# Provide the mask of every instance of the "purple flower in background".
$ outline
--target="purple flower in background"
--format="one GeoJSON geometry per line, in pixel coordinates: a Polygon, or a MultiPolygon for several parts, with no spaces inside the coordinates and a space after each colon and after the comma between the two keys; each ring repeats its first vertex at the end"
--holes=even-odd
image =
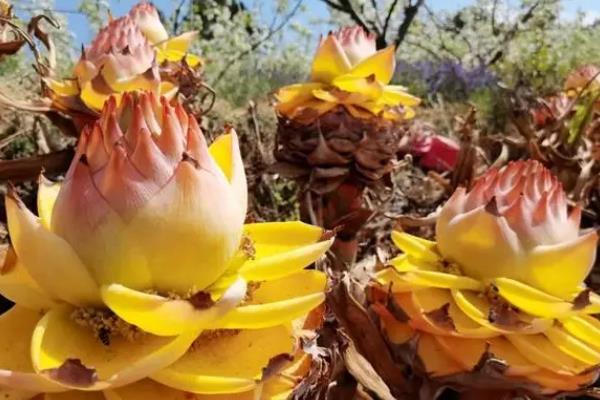
{"type": "Polygon", "coordinates": [[[410,85],[421,83],[428,94],[441,94],[448,99],[455,100],[465,100],[472,92],[482,88],[494,87],[498,81],[496,75],[484,65],[471,68],[466,68],[462,64],[449,60],[437,61],[423,60],[411,63],[402,61],[397,64],[396,73],[396,80],[402,83],[410,85]]]}

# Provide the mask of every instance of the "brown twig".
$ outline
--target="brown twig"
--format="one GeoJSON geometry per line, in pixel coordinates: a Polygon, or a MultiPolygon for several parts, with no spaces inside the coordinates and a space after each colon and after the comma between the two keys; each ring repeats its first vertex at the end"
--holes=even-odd
{"type": "MultiPolygon", "coordinates": [[[[34,56],[38,68],[43,71],[50,67],[46,65],[42,61],[41,53],[39,51],[36,44],[31,35],[9,19],[8,18],[0,17],[0,22],[8,25],[17,32],[22,39],[26,41],[34,56]]],[[[42,32],[35,25],[39,24],[39,21],[44,20],[57,29],[60,29],[60,24],[49,16],[43,15],[32,18],[28,30],[33,30],[37,37],[43,40],[44,38],[40,37],[39,33],[42,32]]],[[[52,52],[52,47],[48,49],[52,52]]],[[[47,46],[49,44],[43,43],[47,46]]]]}
{"type": "Polygon", "coordinates": [[[331,7],[348,15],[349,15],[352,20],[358,25],[367,31],[375,31],[374,26],[368,26],[361,16],[357,13],[352,4],[349,0],[338,0],[340,3],[335,3],[330,0],[321,0],[326,4],[331,7]]]}
{"type": "MultiPolygon", "coordinates": [[[[399,2],[398,0],[393,0],[387,10],[387,14],[382,21],[378,6],[377,1],[371,1],[371,7],[375,16],[373,20],[366,20],[361,14],[363,10],[359,13],[350,0],[320,0],[326,5],[349,16],[353,22],[365,30],[374,33],[376,36],[377,49],[386,48],[389,44],[387,37],[390,30],[390,23],[399,2]]],[[[400,24],[392,41],[397,48],[405,40],[410,26],[414,20],[419,10],[425,4],[424,0],[416,0],[416,2],[409,0],[407,5],[404,8],[404,18],[400,24]]]]}
{"type": "Polygon", "coordinates": [[[200,82],[200,86],[206,90],[208,90],[206,94],[202,95],[200,102],[202,106],[208,98],[209,102],[207,107],[205,108],[201,108],[201,113],[202,115],[206,115],[213,108],[216,101],[216,91],[209,85],[205,82],[200,82]]]}
{"type": "Polygon", "coordinates": [[[258,121],[256,103],[251,100],[248,104],[248,109],[251,117],[251,121],[253,129],[256,139],[257,147],[260,154],[262,160],[267,160],[266,152],[264,146],[260,129],[260,125],[258,121]]]}
{"type": "Polygon", "coordinates": [[[519,17],[508,31],[506,31],[502,39],[496,49],[493,49],[487,53],[493,55],[485,63],[485,65],[490,66],[498,62],[502,58],[504,54],[504,50],[508,44],[510,42],[521,32],[520,25],[528,22],[534,15],[535,11],[545,0],[539,0],[533,3],[532,3],[530,7],[519,17]]]}
{"type": "Polygon", "coordinates": [[[383,28],[383,37],[387,36],[387,34],[391,18],[398,3],[398,0],[393,0],[388,10],[388,13],[385,19],[384,25],[383,28]]]}
{"type": "Polygon", "coordinates": [[[74,155],[73,149],[66,149],[58,152],[13,160],[4,160],[0,161],[0,182],[9,182],[31,181],[37,179],[39,175],[42,171],[49,175],[56,175],[64,173],[67,170],[74,155]]]}
{"type": "Polygon", "coordinates": [[[186,0],[181,0],[177,7],[175,9],[173,15],[173,33],[176,34],[178,33],[180,21],[179,22],[181,12],[183,7],[185,4],[186,0]]]}
{"type": "Polygon", "coordinates": [[[413,4],[410,0],[404,10],[404,18],[398,29],[394,43],[397,49],[404,40],[408,32],[410,26],[418,13],[420,7],[424,4],[424,0],[418,0],[413,4]]]}

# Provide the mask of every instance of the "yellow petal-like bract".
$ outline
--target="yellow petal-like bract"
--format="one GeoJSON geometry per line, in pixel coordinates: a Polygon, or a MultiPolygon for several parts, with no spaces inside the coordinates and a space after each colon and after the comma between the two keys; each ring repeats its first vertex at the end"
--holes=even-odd
{"type": "Polygon", "coordinates": [[[329,34],[321,40],[313,61],[310,82],[283,87],[277,93],[277,111],[284,117],[309,123],[338,106],[343,107],[351,114],[361,118],[380,117],[391,120],[411,119],[414,114],[413,107],[421,101],[398,87],[390,84],[395,68],[395,50],[393,46],[377,51],[374,35],[365,33],[361,27],[349,27],[329,34]]]}

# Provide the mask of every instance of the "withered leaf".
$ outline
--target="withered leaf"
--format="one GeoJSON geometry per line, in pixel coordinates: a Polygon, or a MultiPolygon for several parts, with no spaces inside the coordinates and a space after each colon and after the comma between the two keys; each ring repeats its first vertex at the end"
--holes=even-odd
{"type": "Polygon", "coordinates": [[[265,381],[270,378],[278,374],[287,364],[293,360],[293,355],[286,353],[281,353],[269,359],[267,366],[262,369],[261,381],[265,381]]]}
{"type": "Polygon", "coordinates": [[[347,371],[344,365],[342,354],[347,345],[349,339],[342,333],[334,318],[329,314],[318,333],[318,338],[302,341],[302,349],[311,356],[310,372],[295,388],[289,400],[320,400],[352,398],[356,390],[356,380],[347,371]]]}
{"type": "Polygon", "coordinates": [[[331,378],[331,369],[328,362],[323,357],[313,357],[311,361],[311,367],[309,373],[295,388],[290,398],[292,400],[322,400],[326,398],[327,389],[331,378]]]}
{"type": "Polygon", "coordinates": [[[454,331],[455,327],[454,323],[450,315],[449,316],[449,311],[450,303],[446,303],[439,308],[428,312],[424,313],[427,317],[429,319],[436,325],[444,329],[454,331]]]}
{"type": "Polygon", "coordinates": [[[370,363],[374,370],[388,386],[393,396],[402,398],[411,392],[411,384],[405,379],[403,367],[396,363],[388,346],[379,328],[372,320],[365,309],[350,294],[350,280],[347,276],[334,282],[327,298],[327,304],[334,313],[341,326],[354,344],[359,353],[370,363]]]}
{"type": "Polygon", "coordinates": [[[93,385],[98,379],[97,373],[95,369],[86,367],[79,359],[67,359],[60,367],[44,371],[53,379],[67,385],[79,387],[88,387],[93,385]]]}
{"type": "Polygon", "coordinates": [[[494,288],[490,289],[486,293],[490,306],[488,314],[488,320],[492,323],[500,326],[511,327],[517,327],[525,324],[521,320],[519,316],[518,310],[500,296],[494,288]]]}
{"type": "Polygon", "coordinates": [[[495,357],[495,355],[489,351],[489,344],[476,365],[474,366],[473,371],[480,372],[490,376],[497,375],[504,375],[504,374],[508,368],[508,366],[506,362],[495,357]]]}
{"type": "Polygon", "coordinates": [[[399,306],[394,296],[390,292],[388,296],[386,307],[395,318],[400,322],[404,323],[409,321],[409,318],[405,311],[399,306]]]}
{"type": "Polygon", "coordinates": [[[199,291],[189,298],[188,301],[192,304],[195,309],[202,310],[207,309],[213,306],[215,303],[212,298],[209,292],[199,291]]]}
{"type": "Polygon", "coordinates": [[[16,53],[25,43],[25,41],[23,40],[16,40],[12,41],[0,43],[0,56],[7,55],[12,55],[16,53]]]}
{"type": "Polygon", "coordinates": [[[577,295],[573,301],[573,310],[580,310],[586,307],[591,304],[590,298],[591,288],[590,290],[589,288],[584,290],[577,295]]]}
{"type": "Polygon", "coordinates": [[[389,388],[386,384],[376,372],[373,367],[357,350],[352,341],[350,341],[344,353],[344,357],[347,367],[350,372],[360,383],[371,391],[377,394],[378,398],[385,400],[394,400],[389,388]]]}
{"type": "Polygon", "coordinates": [[[17,257],[15,252],[12,246],[6,245],[0,246],[0,275],[6,274],[13,270],[16,265],[17,257]]]}
{"type": "Polygon", "coordinates": [[[41,41],[48,49],[52,47],[51,41],[49,36],[41,27],[41,21],[45,21],[49,23],[55,28],[59,28],[60,27],[57,22],[45,15],[40,15],[32,18],[29,23],[27,28],[29,33],[33,33],[35,37],[41,41]]]}

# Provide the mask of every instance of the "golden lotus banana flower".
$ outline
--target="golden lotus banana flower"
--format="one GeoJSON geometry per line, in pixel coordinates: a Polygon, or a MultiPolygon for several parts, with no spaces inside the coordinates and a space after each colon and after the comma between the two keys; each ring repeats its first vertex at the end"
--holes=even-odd
{"type": "Polygon", "coordinates": [[[283,87],[277,93],[277,111],[285,117],[309,123],[338,106],[342,106],[356,118],[371,118],[375,116],[396,120],[413,118],[414,114],[412,107],[419,103],[419,99],[409,95],[404,87],[389,84],[395,71],[395,49],[393,45],[377,52],[374,36],[356,26],[341,29],[322,38],[313,61],[310,82],[283,87]]]}
{"type": "Polygon", "coordinates": [[[311,214],[319,216],[318,223],[330,229],[343,225],[333,250],[336,262],[344,265],[353,264],[358,248],[357,233],[370,214],[362,202],[364,187],[380,187],[384,177],[390,173],[401,147],[401,139],[405,131],[404,121],[414,116],[413,107],[420,101],[406,92],[405,88],[390,84],[395,68],[395,50],[393,46],[377,51],[375,37],[359,27],[349,27],[330,34],[321,39],[313,61],[310,82],[282,87],[276,94],[276,110],[278,114],[277,146],[275,150],[278,172],[298,180],[301,187],[306,189],[301,210],[304,220],[309,220],[311,214]]]}
{"type": "Polygon", "coordinates": [[[298,347],[298,340],[307,315],[324,301],[325,274],[303,268],[320,258],[332,243],[331,235],[319,228],[298,222],[244,223],[247,199],[245,174],[235,132],[231,129],[208,146],[196,121],[179,103],[171,106],[166,98],[158,98],[151,92],[124,93],[120,102],[110,96],[99,119],[82,132],[73,162],[62,184],[41,180],[38,195],[38,217],[28,210],[12,191],[6,198],[8,225],[12,245],[0,274],[0,293],[17,304],[0,318],[0,394],[18,393],[24,399],[39,393],[74,391],[71,395],[84,397],[84,392],[101,391],[107,399],[186,398],[184,393],[195,393],[198,399],[211,398],[236,399],[277,398],[292,390],[306,371],[307,358],[298,347]]]}
{"type": "Polygon", "coordinates": [[[128,15],[110,21],[106,27],[102,28],[90,45],[82,51],[81,57],[74,68],[74,77],[61,81],[46,79],[53,106],[59,111],[72,115],[77,121],[92,119],[97,116],[109,96],[114,95],[119,99],[124,92],[135,90],[151,90],[158,94],[171,98],[177,93],[180,84],[175,77],[163,71],[167,64],[183,62],[192,69],[202,64],[198,57],[187,53],[196,32],[188,32],[176,37],[170,38],[160,20],[156,8],[148,2],[144,1],[133,7],[128,15]]]}
{"type": "Polygon", "coordinates": [[[518,161],[498,170],[490,170],[468,191],[460,187],[442,209],[436,227],[437,243],[395,231],[391,238],[404,254],[390,261],[391,266],[378,273],[379,286],[373,286],[373,300],[388,339],[394,343],[414,342],[419,362],[413,367],[429,377],[466,388],[483,388],[488,384],[507,389],[535,390],[537,395],[580,390],[597,379],[600,362],[600,321],[593,315],[600,313],[600,297],[586,288],[584,281],[594,263],[598,238],[596,231],[580,233],[580,210],[577,206],[569,214],[566,196],[561,185],[549,171],[536,161],[518,161]]]}

